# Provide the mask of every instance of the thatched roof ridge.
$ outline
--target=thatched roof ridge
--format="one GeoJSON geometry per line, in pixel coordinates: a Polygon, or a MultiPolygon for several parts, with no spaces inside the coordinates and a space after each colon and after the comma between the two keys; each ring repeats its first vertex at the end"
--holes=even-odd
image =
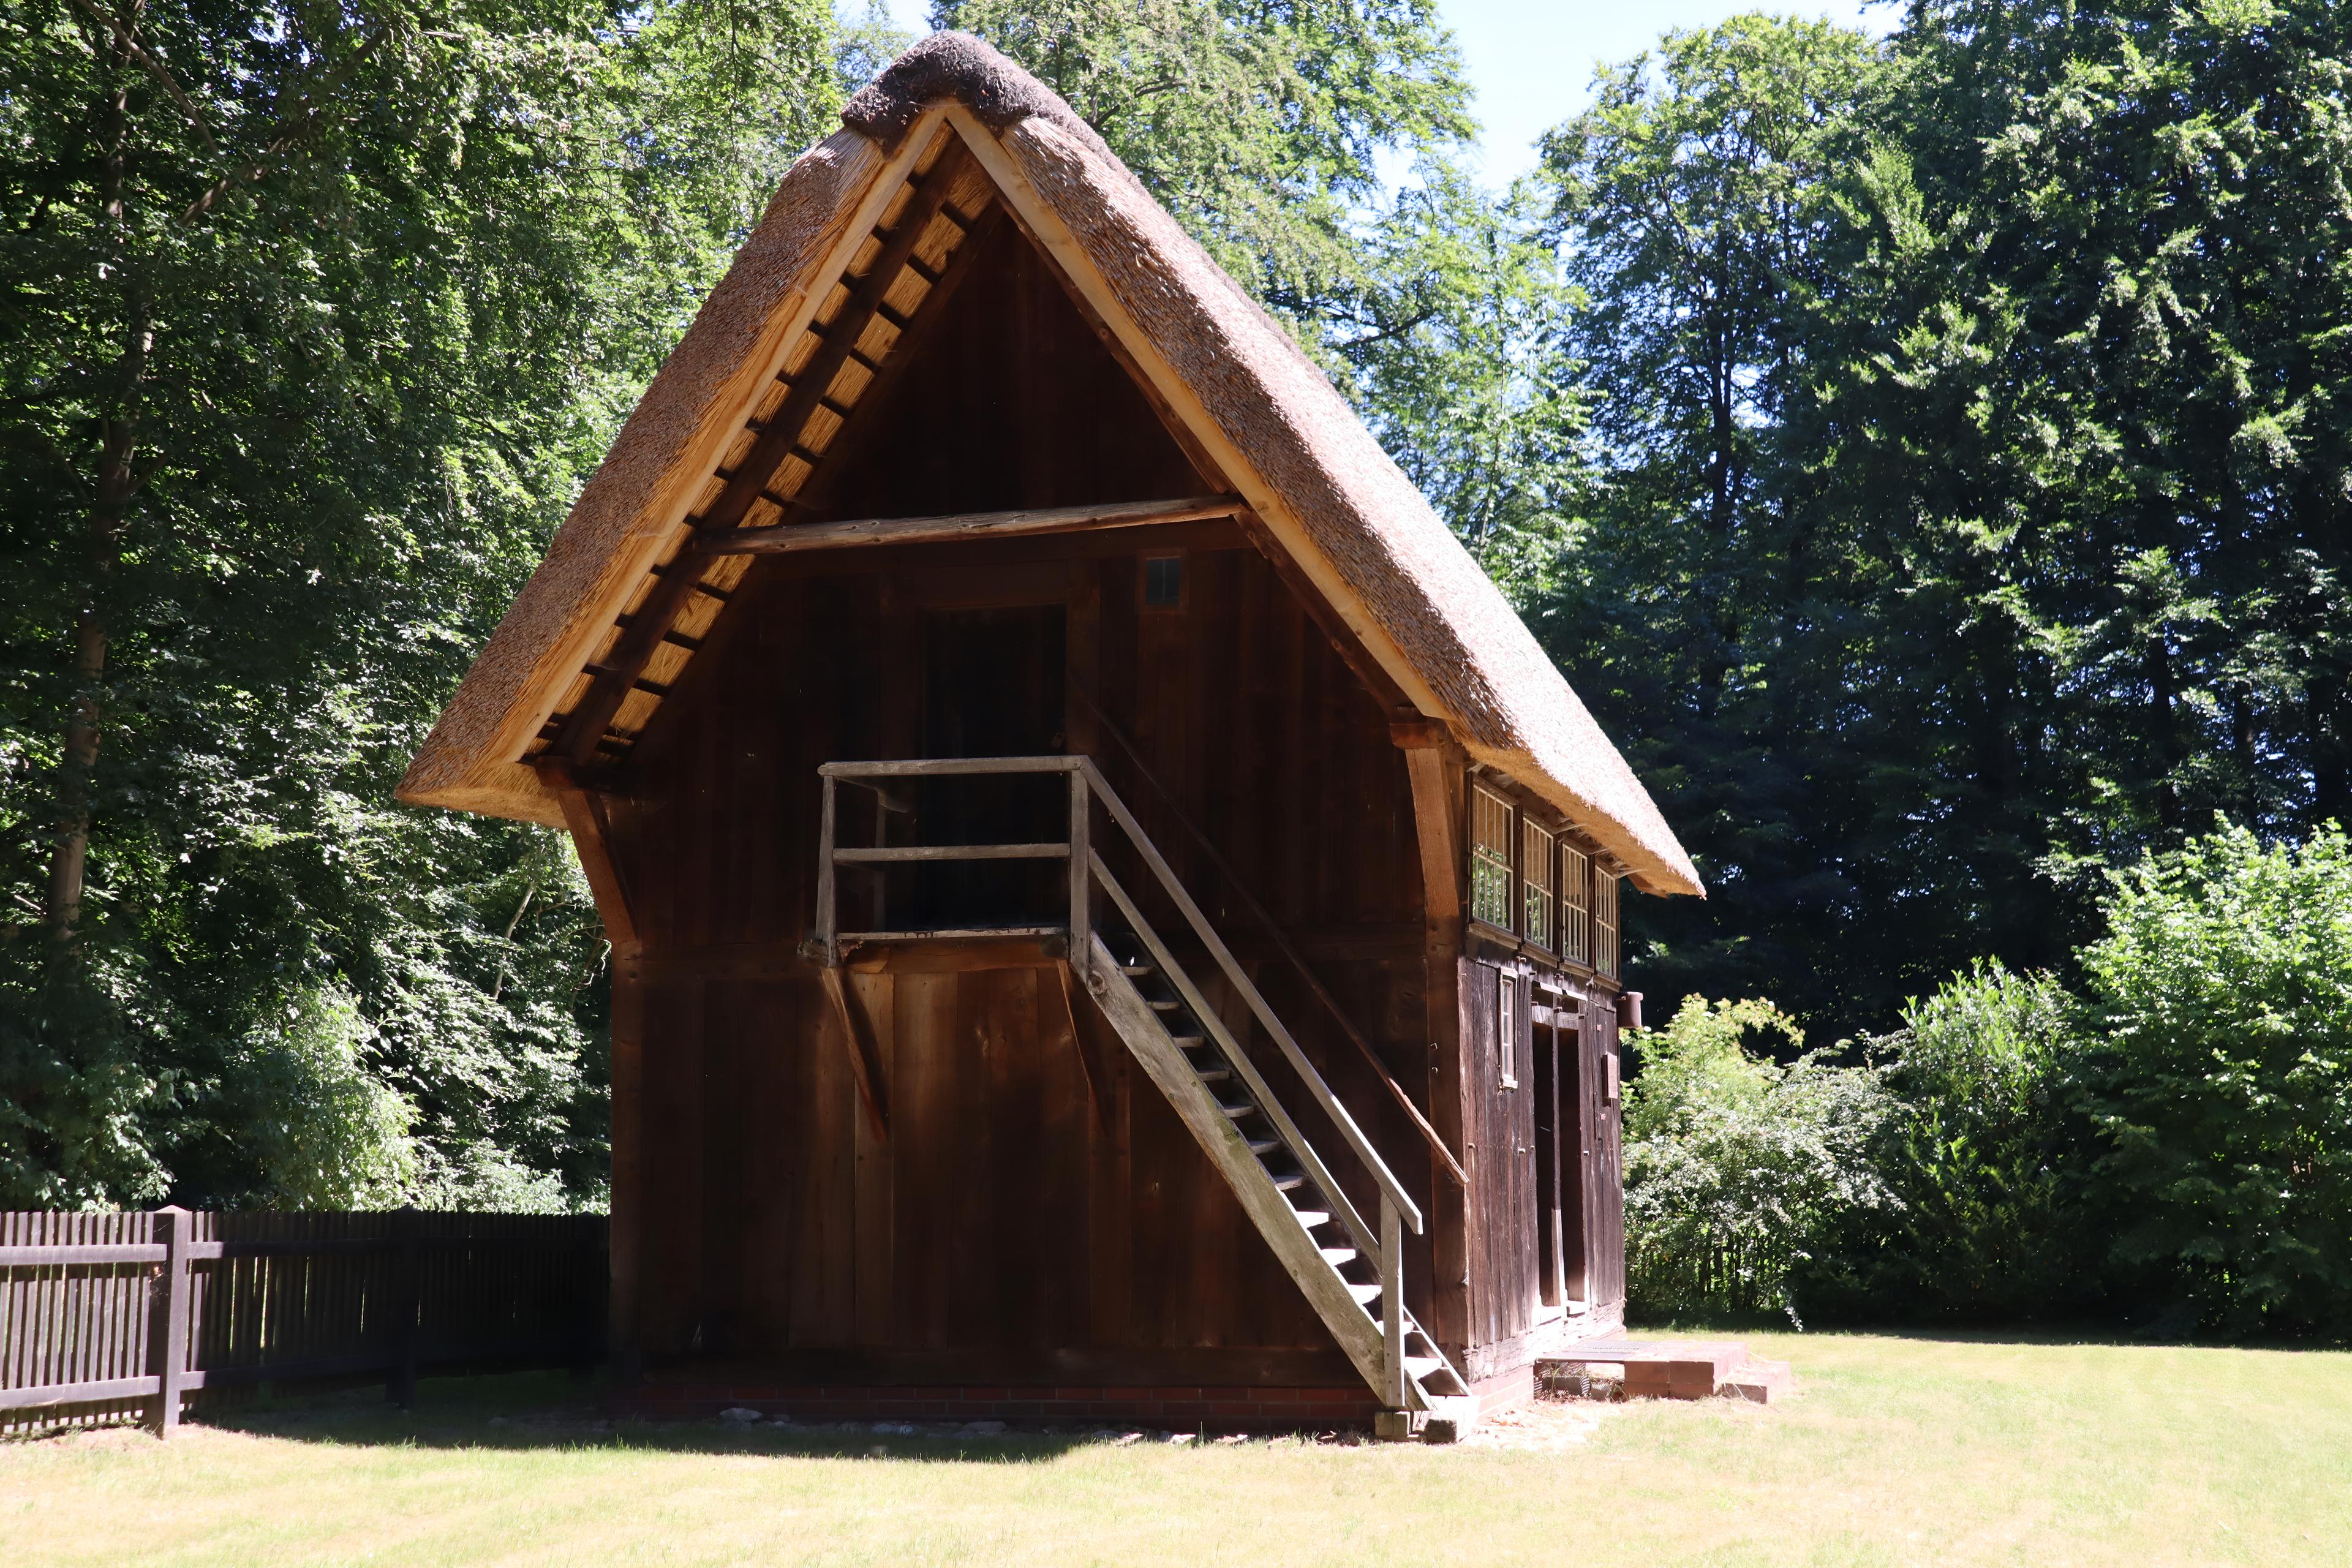
{"type": "Polygon", "coordinates": [[[585,623],[611,616],[684,518],[647,515],[709,447],[712,424],[741,419],[746,365],[758,359],[762,323],[831,279],[811,277],[906,132],[941,100],[961,104],[995,148],[984,150],[1008,204],[1042,203],[1030,224],[1057,226],[1178,385],[1171,387],[1250,472],[1233,476],[1399,685],[1469,752],[1552,802],[1652,892],[1701,892],[1696,870],[1644,789],[1507,603],[1324,375],[1054,94],[982,40],[940,33],[919,44],[850,102],[841,132],[793,166],[761,226],[662,371],[403,783],[403,797],[550,821],[555,815],[515,743],[547,710],[530,698],[572,675],[585,623]]]}

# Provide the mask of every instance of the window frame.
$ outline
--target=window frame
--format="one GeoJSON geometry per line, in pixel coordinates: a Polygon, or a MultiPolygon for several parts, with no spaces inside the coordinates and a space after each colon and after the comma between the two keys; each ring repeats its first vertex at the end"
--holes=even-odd
{"type": "Polygon", "coordinates": [[[1472,922],[1507,935],[1517,935],[1519,879],[1515,844],[1519,812],[1509,797],[1474,778],[1470,783],[1466,855],[1469,886],[1468,914],[1472,922]],[[1484,832],[1498,814],[1501,826],[1497,842],[1490,842],[1484,832]],[[1500,921],[1489,917],[1488,910],[1496,910],[1504,916],[1500,921]]]}
{"type": "Polygon", "coordinates": [[[1619,979],[1622,966],[1620,949],[1622,925],[1620,877],[1595,864],[1592,889],[1594,935],[1593,968],[1595,973],[1613,981],[1619,979]]]}
{"type": "Polygon", "coordinates": [[[1562,943],[1558,950],[1564,962],[1587,969],[1593,968],[1591,889],[1592,867],[1591,854],[1563,838],[1561,846],[1561,869],[1559,902],[1562,943]]]}
{"type": "Polygon", "coordinates": [[[1527,941],[1551,954],[1559,952],[1558,924],[1559,834],[1521,812],[1520,836],[1521,856],[1519,911],[1522,933],[1527,941]]]}

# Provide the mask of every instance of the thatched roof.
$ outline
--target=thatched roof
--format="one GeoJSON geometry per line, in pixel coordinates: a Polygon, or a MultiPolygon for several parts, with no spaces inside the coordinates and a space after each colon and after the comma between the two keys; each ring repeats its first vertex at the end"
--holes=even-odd
{"type": "MultiPolygon", "coordinates": [[[[524,758],[580,698],[623,613],[640,602],[750,439],[746,423],[774,409],[777,380],[809,360],[807,344],[876,250],[875,230],[906,207],[909,181],[955,136],[971,153],[965,201],[1001,201],[1051,258],[1162,403],[1212,457],[1299,570],[1422,714],[1443,722],[1468,753],[1552,803],[1649,891],[1700,893],[1696,872],[1644,789],[1502,595],[1310,360],[1213,262],[1056,96],[978,38],[944,32],[921,41],[845,108],[845,128],[803,155],[787,174],[765,216],[641,402],[401,783],[404,800],[553,823],[562,812],[524,758]]],[[[942,246],[961,231],[941,218],[942,246]]]]}

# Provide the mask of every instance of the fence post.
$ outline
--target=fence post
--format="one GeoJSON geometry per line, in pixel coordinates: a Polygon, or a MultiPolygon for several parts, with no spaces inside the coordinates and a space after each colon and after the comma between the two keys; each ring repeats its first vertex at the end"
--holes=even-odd
{"type": "Polygon", "coordinates": [[[189,1286],[186,1257],[191,1227],[189,1213],[175,1205],[152,1212],[153,1240],[166,1247],[158,1289],[152,1301],[153,1313],[149,1339],[149,1368],[158,1382],[151,1420],[159,1439],[168,1439],[179,1425],[187,1358],[189,1286]]]}
{"type": "Polygon", "coordinates": [[[413,1407],[417,1373],[421,1301],[418,1235],[419,1215],[414,1205],[404,1205],[395,1213],[391,1289],[394,1359],[387,1387],[387,1400],[404,1410],[413,1407]]]}

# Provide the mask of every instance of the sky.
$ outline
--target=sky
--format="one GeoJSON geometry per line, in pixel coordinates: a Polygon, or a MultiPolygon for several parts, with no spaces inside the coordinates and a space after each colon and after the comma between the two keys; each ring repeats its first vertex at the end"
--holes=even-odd
{"type": "MultiPolygon", "coordinates": [[[[1595,64],[1621,60],[1644,50],[1667,28],[1709,26],[1738,12],[1759,8],[1862,26],[1882,36],[1896,24],[1895,7],[1881,0],[1439,0],[1440,12],[1457,37],[1477,98],[1475,110],[1485,128],[1479,171],[1490,185],[1505,185],[1534,164],[1533,143],[1543,132],[1585,107],[1595,64]]],[[[898,25],[918,34],[926,31],[929,0],[887,0],[898,25]]]]}

